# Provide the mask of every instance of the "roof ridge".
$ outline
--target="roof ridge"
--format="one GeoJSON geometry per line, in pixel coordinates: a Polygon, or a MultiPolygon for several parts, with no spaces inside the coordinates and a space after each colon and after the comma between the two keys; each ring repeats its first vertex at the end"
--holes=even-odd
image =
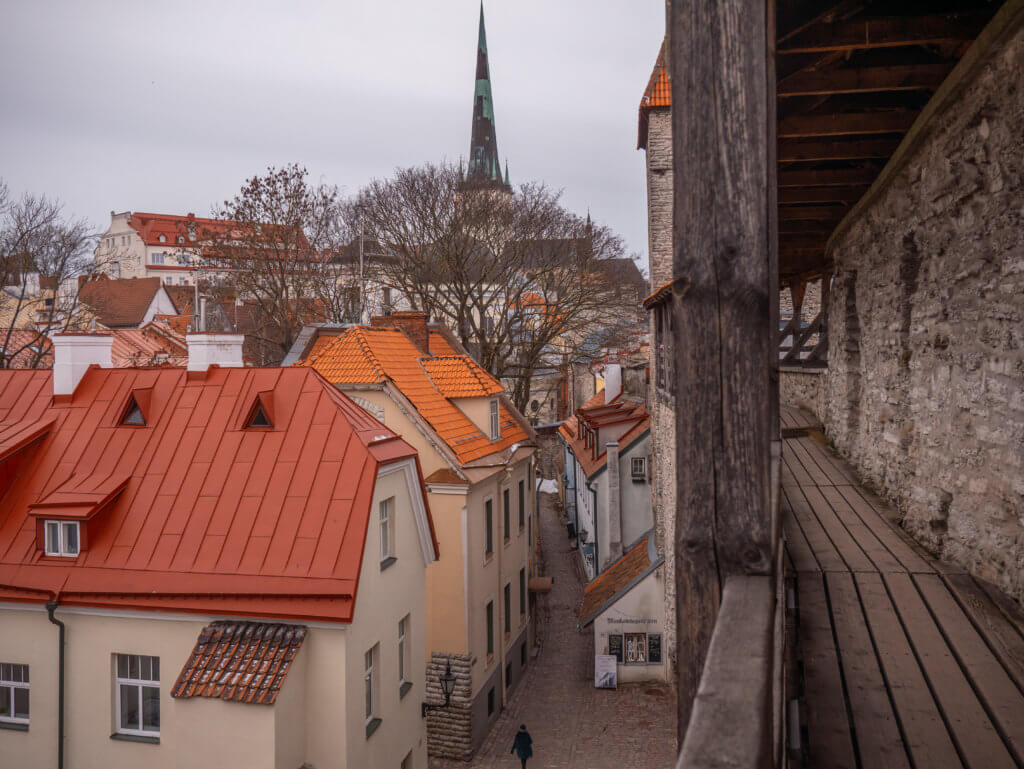
{"type": "Polygon", "coordinates": [[[378,376],[383,379],[391,379],[390,375],[386,372],[382,363],[366,341],[362,336],[362,332],[365,331],[365,327],[359,326],[353,329],[356,340],[370,364],[374,369],[378,376]]]}

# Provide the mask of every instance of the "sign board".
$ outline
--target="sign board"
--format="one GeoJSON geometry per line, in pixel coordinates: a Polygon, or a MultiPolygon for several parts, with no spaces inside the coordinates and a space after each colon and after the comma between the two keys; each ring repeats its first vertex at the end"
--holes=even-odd
{"type": "Polygon", "coordinates": [[[613,655],[595,655],[595,688],[612,689],[617,689],[617,658],[613,655]]]}

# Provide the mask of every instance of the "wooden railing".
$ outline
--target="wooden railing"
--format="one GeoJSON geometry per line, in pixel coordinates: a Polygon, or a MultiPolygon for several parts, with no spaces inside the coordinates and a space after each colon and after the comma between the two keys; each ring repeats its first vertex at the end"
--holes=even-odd
{"type": "Polygon", "coordinates": [[[784,307],[780,314],[785,324],[779,332],[779,361],[782,366],[823,367],[827,364],[828,344],[827,309],[831,279],[829,275],[809,280],[796,281],[788,286],[791,310],[787,317],[784,307]],[[808,318],[808,287],[816,299],[817,311],[812,318],[808,318]]]}

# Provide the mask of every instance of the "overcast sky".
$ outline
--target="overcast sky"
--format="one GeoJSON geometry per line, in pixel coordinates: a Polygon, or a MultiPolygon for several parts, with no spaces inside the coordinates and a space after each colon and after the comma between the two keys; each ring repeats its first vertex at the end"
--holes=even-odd
{"type": "MultiPolygon", "coordinates": [[[[1,0],[0,48],[3,76],[0,103],[0,174],[14,193],[37,192],[60,197],[68,211],[106,229],[111,209],[204,214],[266,166],[297,162],[307,166],[313,179],[339,185],[347,194],[401,166],[461,158],[469,148],[479,0],[367,0],[227,2],[1,0]]],[[[499,154],[509,162],[512,183],[538,179],[563,192],[566,206],[615,228],[646,266],[647,252],[643,154],[636,150],[637,106],[651,71],[663,31],[663,0],[487,0],[485,7],[499,154]]]]}

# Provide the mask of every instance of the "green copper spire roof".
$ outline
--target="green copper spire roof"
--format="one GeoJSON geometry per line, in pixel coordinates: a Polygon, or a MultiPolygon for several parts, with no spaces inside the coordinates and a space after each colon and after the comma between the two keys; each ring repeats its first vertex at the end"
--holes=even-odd
{"type": "Polygon", "coordinates": [[[481,1],[479,25],[477,59],[471,141],[467,182],[468,186],[508,188],[507,170],[503,181],[497,148],[494,112],[489,69],[483,6],[481,1]]]}

